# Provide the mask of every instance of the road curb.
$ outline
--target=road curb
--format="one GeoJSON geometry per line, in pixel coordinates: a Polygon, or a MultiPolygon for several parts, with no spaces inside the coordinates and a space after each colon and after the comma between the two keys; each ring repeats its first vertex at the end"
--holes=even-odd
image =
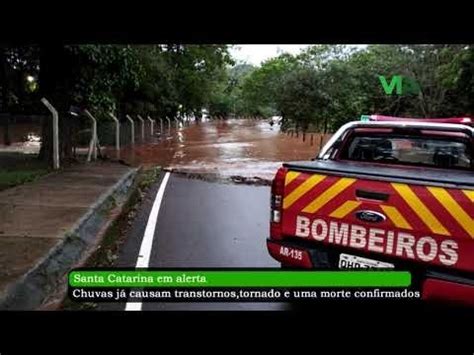
{"type": "Polygon", "coordinates": [[[129,190],[133,185],[138,169],[131,169],[115,184],[100,196],[99,198],[65,235],[49,252],[46,256],[16,282],[7,288],[0,299],[0,310],[34,310],[41,306],[48,296],[61,286],[65,276],[75,264],[81,260],[91,247],[95,245],[101,230],[108,221],[108,212],[115,207],[124,204],[129,196],[129,190]]]}

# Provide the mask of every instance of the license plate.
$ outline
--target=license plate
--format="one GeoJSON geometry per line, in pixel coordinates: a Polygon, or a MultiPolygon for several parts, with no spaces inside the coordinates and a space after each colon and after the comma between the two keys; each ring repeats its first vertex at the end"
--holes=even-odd
{"type": "Polygon", "coordinates": [[[339,268],[343,269],[358,268],[362,269],[373,268],[394,268],[394,264],[384,262],[372,259],[365,258],[348,254],[341,253],[339,259],[339,268]]]}

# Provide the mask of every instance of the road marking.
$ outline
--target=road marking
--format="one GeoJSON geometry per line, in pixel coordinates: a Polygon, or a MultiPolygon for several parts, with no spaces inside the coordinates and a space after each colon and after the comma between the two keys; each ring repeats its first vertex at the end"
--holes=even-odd
{"type": "MultiPolygon", "coordinates": [[[[170,176],[170,172],[166,172],[155,198],[148,220],[144,234],[136,264],[136,268],[145,268],[149,266],[149,262],[150,258],[157,220],[160,208],[163,198],[166,186],[170,176]]],[[[125,309],[125,311],[140,311],[142,308],[142,302],[127,302],[125,309]]]]}

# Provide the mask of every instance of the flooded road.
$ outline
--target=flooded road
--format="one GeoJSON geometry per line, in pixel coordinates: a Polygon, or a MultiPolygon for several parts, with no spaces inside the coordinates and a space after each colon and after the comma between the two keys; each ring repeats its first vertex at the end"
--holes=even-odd
{"type": "MultiPolygon", "coordinates": [[[[279,264],[267,252],[266,241],[268,236],[270,187],[253,185],[268,185],[282,161],[308,160],[316,156],[319,149],[319,137],[313,137],[313,145],[309,134],[304,142],[301,135],[292,137],[280,132],[277,125],[272,126],[266,121],[242,120],[228,120],[195,123],[169,131],[162,137],[153,137],[150,143],[135,145],[135,149],[127,148],[121,151],[121,159],[133,165],[148,167],[160,166],[169,171],[163,171],[138,209],[117,262],[117,266],[126,267],[185,268],[190,267],[231,268],[279,268],[279,264]],[[246,184],[232,184],[228,182],[243,182],[246,184]]],[[[134,302],[104,305],[102,309],[118,310],[288,310],[290,305],[283,303],[245,303],[233,302],[223,303],[201,302],[161,303],[134,302]]]]}
{"type": "MultiPolygon", "coordinates": [[[[181,172],[200,174],[211,174],[222,177],[238,176],[248,178],[271,179],[277,169],[283,161],[308,160],[316,156],[319,149],[320,137],[315,134],[311,145],[311,135],[307,134],[304,142],[301,135],[292,137],[280,132],[278,125],[271,126],[267,121],[243,120],[233,119],[229,120],[193,123],[189,126],[181,127],[177,130],[173,129],[170,134],[154,139],[154,142],[142,145],[136,145],[135,149],[127,148],[121,151],[121,158],[130,164],[135,166],[142,165],[146,167],[159,166],[181,172]]],[[[325,136],[324,143],[329,138],[325,136]]]]}

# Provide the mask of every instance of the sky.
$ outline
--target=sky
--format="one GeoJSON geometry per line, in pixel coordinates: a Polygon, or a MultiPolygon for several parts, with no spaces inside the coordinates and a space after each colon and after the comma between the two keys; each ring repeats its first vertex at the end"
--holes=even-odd
{"type": "Polygon", "coordinates": [[[231,54],[235,59],[245,61],[251,64],[255,65],[259,65],[263,61],[276,56],[280,54],[280,52],[288,52],[292,54],[296,54],[309,45],[234,45],[230,50],[231,54]]]}

